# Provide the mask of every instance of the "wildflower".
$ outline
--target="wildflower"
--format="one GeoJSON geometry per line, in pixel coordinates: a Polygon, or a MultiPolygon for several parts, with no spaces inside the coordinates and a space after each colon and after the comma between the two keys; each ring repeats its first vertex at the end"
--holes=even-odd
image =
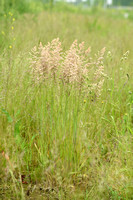
{"type": "Polygon", "coordinates": [[[12,20],[14,23],[15,19],[15,18],[13,18],[12,20]]]}
{"type": "Polygon", "coordinates": [[[16,39],[14,36],[13,40],[15,41],[16,39]]]}
{"type": "Polygon", "coordinates": [[[0,32],[2,33],[0,34],[5,35],[5,32],[3,31],[0,32]]]}
{"type": "Polygon", "coordinates": [[[13,16],[13,14],[11,12],[7,13],[11,16],[13,16]]]}
{"type": "Polygon", "coordinates": [[[86,100],[84,100],[84,103],[86,103],[86,100]]]}
{"type": "Polygon", "coordinates": [[[11,29],[14,30],[14,27],[12,25],[11,29]]]}
{"type": "Polygon", "coordinates": [[[125,116],[128,116],[127,112],[126,114],[125,112],[125,116]]]}
{"type": "Polygon", "coordinates": [[[10,44],[9,49],[12,49],[12,46],[10,44]]]}
{"type": "Polygon", "coordinates": [[[104,101],[102,101],[102,104],[104,104],[104,101]]]}
{"type": "Polygon", "coordinates": [[[7,17],[6,13],[5,15],[4,13],[4,17],[7,17]]]}

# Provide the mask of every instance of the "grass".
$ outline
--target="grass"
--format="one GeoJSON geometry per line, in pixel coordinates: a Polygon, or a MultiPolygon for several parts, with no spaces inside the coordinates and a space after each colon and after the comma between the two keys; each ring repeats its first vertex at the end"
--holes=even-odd
{"type": "Polygon", "coordinates": [[[2,199],[91,199],[96,199],[129,200],[133,199],[133,136],[133,89],[132,45],[132,31],[133,29],[132,18],[124,19],[123,15],[112,10],[108,12],[104,11],[98,11],[94,13],[89,11],[75,13],[69,12],[45,11],[38,14],[28,14],[20,15],[14,12],[0,18],[1,28],[0,47],[0,153],[0,194],[2,199]],[[100,98],[95,100],[89,92],[83,90],[79,90],[72,85],[56,84],[54,80],[46,80],[42,85],[34,85],[29,70],[29,53],[33,47],[41,42],[45,45],[53,39],[59,37],[63,45],[64,51],[68,49],[76,38],[80,42],[85,41],[86,47],[92,46],[92,56],[95,60],[95,54],[104,47],[106,47],[106,53],[104,59],[105,72],[109,78],[105,79],[103,90],[100,98]],[[123,54],[129,50],[129,56],[123,54]]]}

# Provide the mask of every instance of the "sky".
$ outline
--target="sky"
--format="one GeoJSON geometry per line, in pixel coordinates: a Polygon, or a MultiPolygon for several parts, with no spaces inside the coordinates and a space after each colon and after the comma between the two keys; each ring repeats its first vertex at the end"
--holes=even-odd
{"type": "MultiPolygon", "coordinates": [[[[106,0],[106,2],[108,5],[112,5],[113,1],[114,0],[106,0]]],[[[67,0],[65,1],[74,3],[78,0],[67,0]]],[[[95,0],[90,0],[91,4],[93,4],[93,1],[95,0]]],[[[86,2],[88,0],[82,0],[82,2],[86,2]]]]}

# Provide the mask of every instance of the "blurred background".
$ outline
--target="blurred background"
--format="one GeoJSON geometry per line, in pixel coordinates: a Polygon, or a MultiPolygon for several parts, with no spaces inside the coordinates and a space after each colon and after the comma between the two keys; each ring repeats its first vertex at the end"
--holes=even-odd
{"type": "Polygon", "coordinates": [[[58,4],[66,4],[72,4],[76,6],[85,7],[83,8],[90,7],[95,7],[112,8],[129,8],[131,9],[133,5],[133,0],[1,0],[0,3],[0,12],[1,14],[6,11],[10,9],[15,9],[22,13],[30,11],[38,10],[39,11],[45,8],[45,9],[51,7],[52,7],[58,4]]]}

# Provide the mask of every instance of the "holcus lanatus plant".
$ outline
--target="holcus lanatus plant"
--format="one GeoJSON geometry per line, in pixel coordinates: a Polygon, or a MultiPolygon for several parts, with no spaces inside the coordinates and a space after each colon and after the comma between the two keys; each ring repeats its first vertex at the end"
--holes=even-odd
{"type": "Polygon", "coordinates": [[[90,55],[91,51],[90,47],[86,49],[84,43],[84,42],[78,44],[77,40],[75,40],[67,51],[63,52],[59,38],[57,38],[48,43],[47,45],[43,46],[41,42],[37,48],[36,46],[31,50],[30,55],[30,72],[35,83],[39,83],[44,81],[49,78],[52,78],[62,80],[65,84],[69,83],[71,84],[75,84],[81,88],[82,85],[85,90],[91,91],[90,90],[94,92],[96,97],[99,97],[101,93],[104,81],[105,74],[104,73],[104,68],[103,61],[105,52],[105,48],[98,52],[96,56],[96,60],[94,62],[90,55]]]}

